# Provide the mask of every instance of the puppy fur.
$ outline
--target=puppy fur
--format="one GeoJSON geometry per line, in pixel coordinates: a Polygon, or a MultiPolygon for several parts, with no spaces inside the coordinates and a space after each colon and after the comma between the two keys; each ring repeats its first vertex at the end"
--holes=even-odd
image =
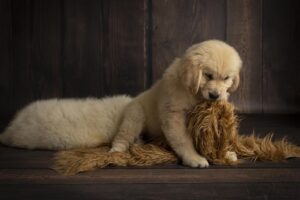
{"type": "Polygon", "coordinates": [[[116,133],[121,120],[122,113],[127,104],[133,100],[127,96],[117,96],[115,97],[109,97],[101,99],[96,99],[92,98],[86,99],[54,99],[37,101],[27,106],[18,113],[3,134],[0,134],[0,139],[1,143],[12,146],[31,149],[46,149],[55,150],[90,147],[95,147],[106,143],[110,143],[116,133]]]}
{"type": "Polygon", "coordinates": [[[193,145],[192,140],[186,132],[186,113],[200,101],[205,99],[210,100],[222,99],[227,100],[229,93],[235,91],[239,83],[239,72],[241,68],[242,62],[237,52],[230,46],[222,41],[214,40],[210,40],[192,46],[186,50],[185,54],[180,58],[175,59],[165,72],[161,80],[157,81],[153,87],[137,96],[125,109],[124,117],[119,130],[113,141],[111,152],[125,152],[143,130],[153,137],[163,135],[167,140],[169,144],[182,160],[184,164],[193,167],[206,167],[209,165],[206,159],[197,153],[193,145]]]}
{"type": "Polygon", "coordinates": [[[74,99],[62,100],[54,99],[34,102],[19,112],[4,133],[0,137],[0,142],[8,145],[32,149],[66,149],[88,147],[94,147],[106,143],[112,143],[111,152],[125,152],[138,138],[140,133],[144,131],[152,137],[164,136],[170,145],[186,165],[193,167],[208,167],[208,161],[196,152],[192,140],[186,132],[186,113],[197,103],[205,99],[227,99],[230,93],[236,89],[239,83],[239,73],[242,62],[237,52],[229,45],[221,41],[209,40],[189,47],[181,58],[176,58],[165,72],[161,80],[157,81],[150,89],[142,93],[133,99],[127,96],[119,96],[110,98],[78,100],[74,99]]]}

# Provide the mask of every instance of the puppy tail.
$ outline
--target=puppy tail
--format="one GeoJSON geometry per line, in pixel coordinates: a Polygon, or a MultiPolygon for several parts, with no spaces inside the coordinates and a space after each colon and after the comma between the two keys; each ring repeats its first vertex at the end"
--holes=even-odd
{"type": "Polygon", "coordinates": [[[269,134],[262,138],[256,136],[253,134],[249,136],[239,135],[236,140],[234,145],[236,153],[243,158],[249,158],[254,160],[258,160],[267,161],[265,160],[274,161],[280,161],[284,160],[288,158],[296,157],[300,157],[300,147],[293,144],[289,142],[284,138],[280,140],[273,141],[273,135],[269,134]]]}

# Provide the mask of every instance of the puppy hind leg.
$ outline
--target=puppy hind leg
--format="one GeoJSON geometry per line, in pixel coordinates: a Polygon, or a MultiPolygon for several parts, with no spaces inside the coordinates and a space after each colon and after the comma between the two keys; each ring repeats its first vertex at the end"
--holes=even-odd
{"type": "Polygon", "coordinates": [[[145,123],[145,116],[144,111],[142,107],[139,103],[130,103],[124,112],[124,117],[119,129],[119,130],[114,139],[112,143],[112,147],[110,151],[111,152],[123,152],[127,150],[132,143],[134,143],[135,139],[137,139],[139,135],[142,131],[144,127],[145,123]]]}

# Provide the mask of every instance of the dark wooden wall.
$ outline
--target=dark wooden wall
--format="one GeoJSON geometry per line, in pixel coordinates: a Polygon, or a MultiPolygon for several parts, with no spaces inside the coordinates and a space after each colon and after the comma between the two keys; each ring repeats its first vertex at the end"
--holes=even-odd
{"type": "Polygon", "coordinates": [[[244,61],[244,67],[241,76],[241,84],[239,90],[233,95],[232,99],[243,112],[270,113],[300,113],[300,55],[300,4],[298,0],[158,0],[37,0],[0,0],[0,111],[0,118],[10,117],[15,111],[29,102],[36,99],[56,97],[75,97],[100,96],[124,93],[134,95],[150,87],[153,82],[161,77],[164,70],[176,56],[180,56],[186,48],[195,43],[214,38],[224,40],[238,49],[244,61]]]}

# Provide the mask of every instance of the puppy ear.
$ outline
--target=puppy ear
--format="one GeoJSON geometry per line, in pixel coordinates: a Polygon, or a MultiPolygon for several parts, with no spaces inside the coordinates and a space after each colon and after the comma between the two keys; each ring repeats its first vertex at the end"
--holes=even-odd
{"type": "Polygon", "coordinates": [[[198,92],[200,88],[200,86],[202,75],[202,71],[200,67],[193,64],[191,60],[184,58],[186,59],[181,60],[181,68],[180,72],[181,80],[183,84],[192,94],[196,95],[198,92]]]}
{"type": "Polygon", "coordinates": [[[230,93],[233,92],[238,88],[240,80],[239,74],[237,75],[233,78],[233,84],[232,85],[228,90],[230,93]]]}

